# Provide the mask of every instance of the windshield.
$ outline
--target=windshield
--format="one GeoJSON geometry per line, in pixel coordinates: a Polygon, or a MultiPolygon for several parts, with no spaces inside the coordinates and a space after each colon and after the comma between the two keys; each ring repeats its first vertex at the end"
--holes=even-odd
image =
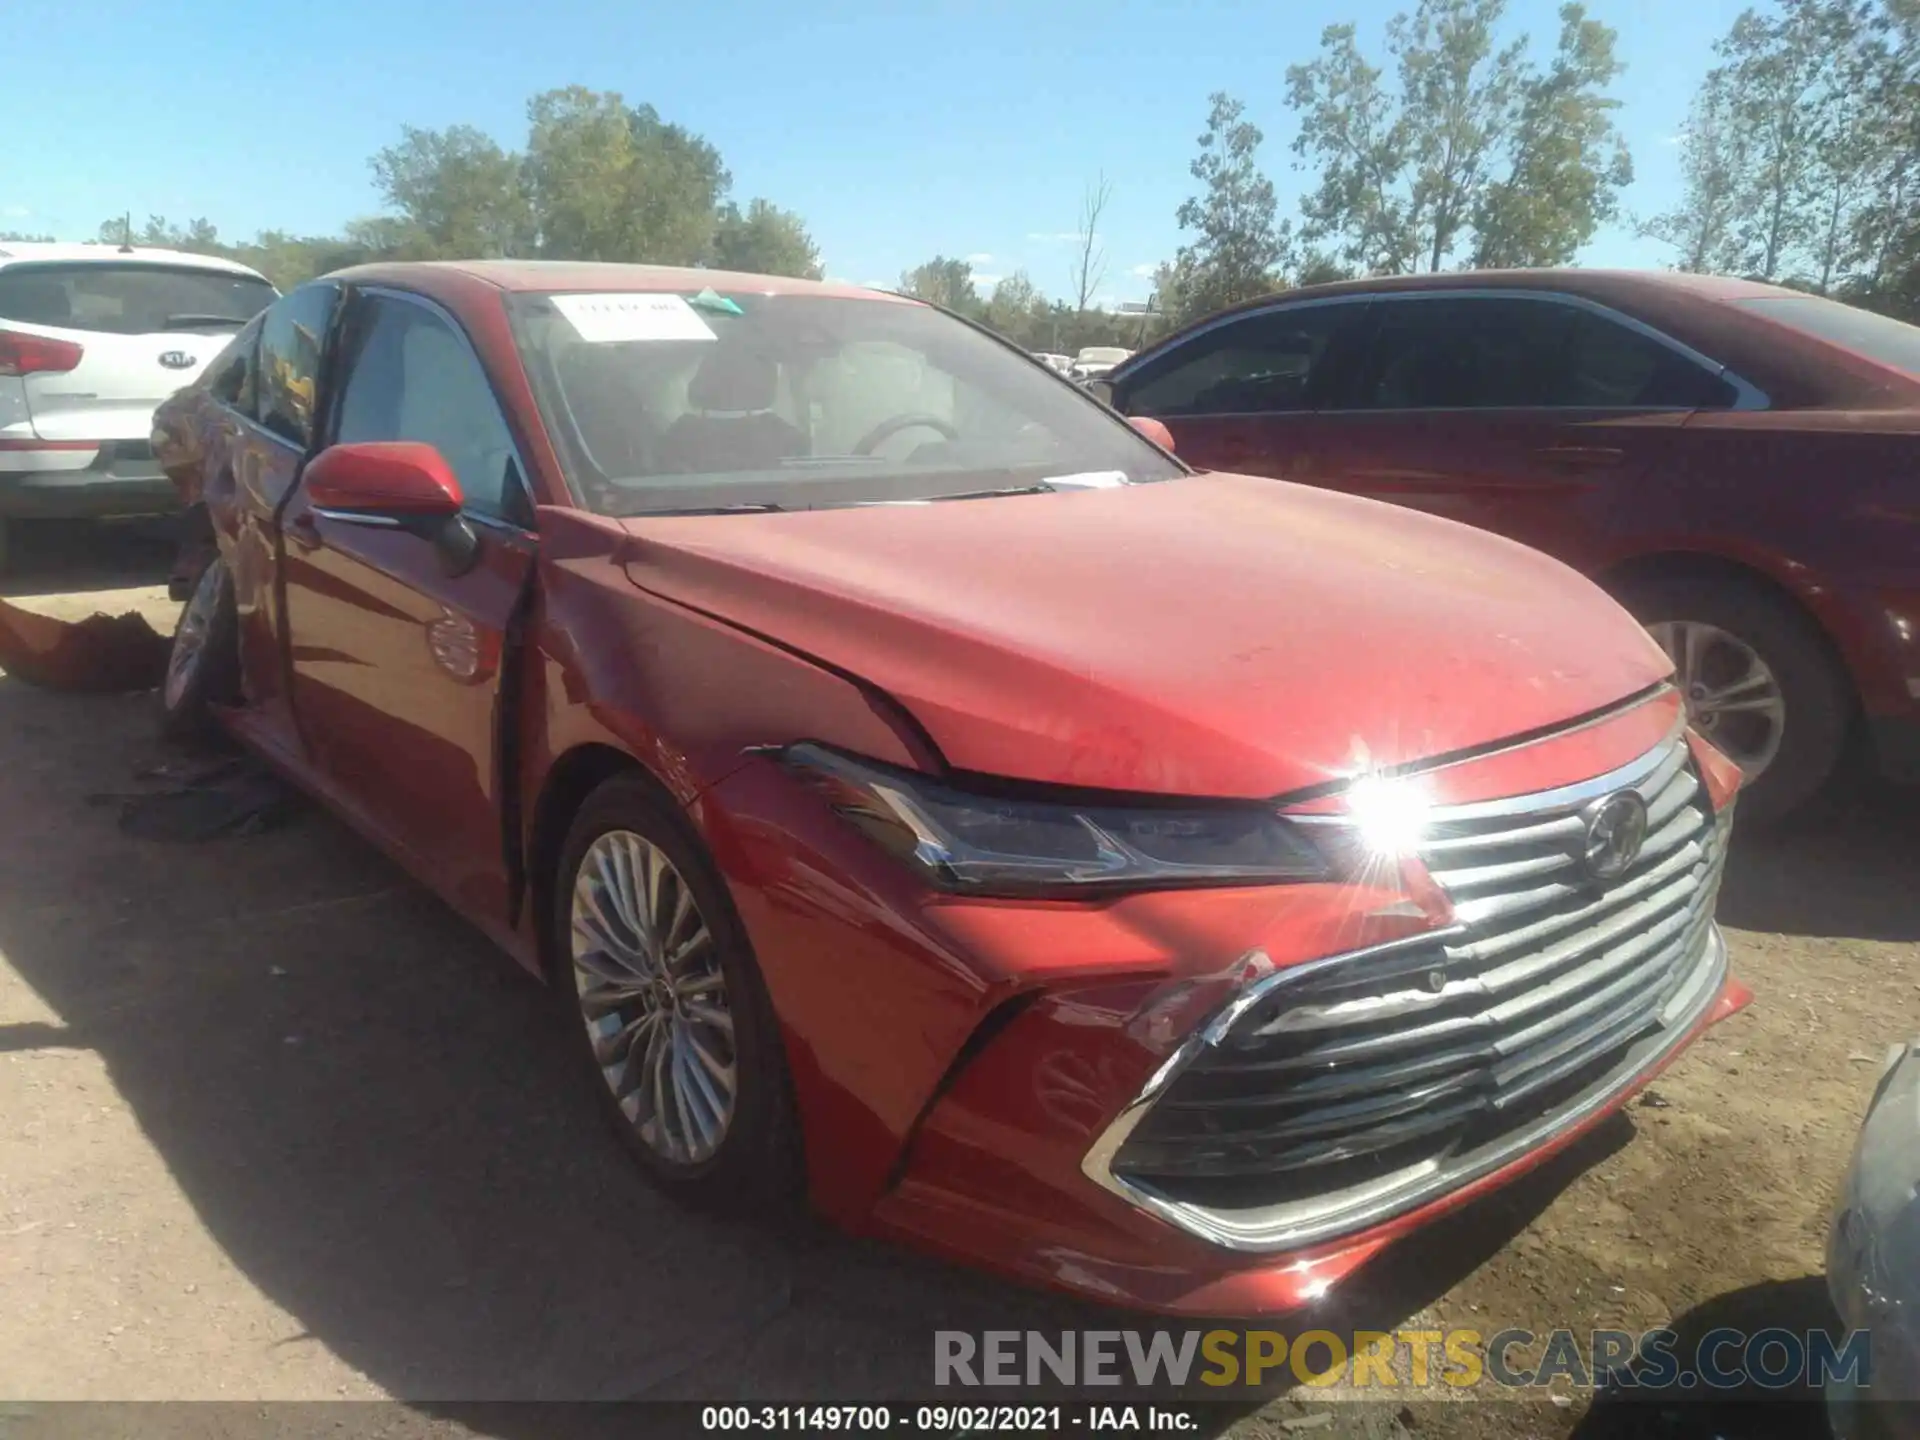
{"type": "Polygon", "coordinates": [[[238,328],[276,299],[276,291],[263,278],[200,267],[176,267],[149,263],[92,261],[81,263],[28,263],[0,268],[0,318],[91,332],[127,335],[238,328]]]}
{"type": "Polygon", "coordinates": [[[1839,345],[1865,358],[1920,377],[1920,328],[1889,317],[1824,298],[1809,296],[1785,296],[1748,299],[1737,303],[1804,332],[1839,345]]]}
{"type": "Polygon", "coordinates": [[[590,510],[613,515],[931,501],[1010,491],[1100,487],[1163,480],[1183,472],[1119,419],[1031,360],[938,310],[893,299],[710,291],[685,293],[519,294],[508,297],[515,334],[546,422],[576,495],[590,510]]]}

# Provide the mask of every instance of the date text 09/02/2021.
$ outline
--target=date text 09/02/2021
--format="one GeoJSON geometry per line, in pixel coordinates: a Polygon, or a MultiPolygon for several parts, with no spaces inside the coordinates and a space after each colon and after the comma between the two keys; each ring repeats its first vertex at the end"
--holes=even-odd
{"type": "Polygon", "coordinates": [[[927,1434],[977,1434],[982,1432],[1056,1434],[1069,1430],[1179,1433],[1197,1430],[1201,1421],[1193,1409],[1177,1406],[1084,1403],[1064,1405],[922,1405],[897,1408],[881,1405],[840,1405],[800,1404],[763,1406],[705,1406],[701,1413],[701,1429],[710,1432],[787,1431],[797,1433],[839,1432],[861,1434],[900,1432],[927,1434]]]}

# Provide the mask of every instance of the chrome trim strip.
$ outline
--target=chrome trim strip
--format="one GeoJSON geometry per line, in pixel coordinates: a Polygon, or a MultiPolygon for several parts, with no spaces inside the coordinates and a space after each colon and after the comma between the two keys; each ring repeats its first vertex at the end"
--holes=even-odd
{"type": "Polygon", "coordinates": [[[339,523],[364,527],[397,529],[404,528],[404,521],[387,514],[360,511],[342,510],[310,506],[308,511],[315,516],[339,523]]]}
{"type": "MultiPolygon", "coordinates": [[[[1527,813],[1577,809],[1581,804],[1617,790],[1641,783],[1670,758],[1675,747],[1684,744],[1686,724],[1684,713],[1661,741],[1640,756],[1603,775],[1555,789],[1447,807],[1434,807],[1429,813],[1434,824],[1441,825],[1527,813]]],[[[1553,740],[1589,727],[1584,724],[1516,746],[1434,766],[1424,770],[1399,769],[1380,772],[1395,778],[1428,774],[1553,740]]],[[[1351,824],[1350,816],[1343,813],[1295,814],[1283,805],[1278,812],[1294,824],[1316,826],[1351,824]]],[[[1620,712],[1609,712],[1605,720],[1620,712]]],[[[1337,798],[1343,790],[1333,792],[1337,798]]]]}
{"type": "MultiPolygon", "coordinates": [[[[1272,1253],[1297,1249],[1371,1227],[1490,1174],[1611,1106],[1645,1073],[1672,1055],[1687,1041],[1726,981],[1728,951],[1718,925],[1709,921],[1703,952],[1661,1017],[1674,1029],[1664,1043],[1644,1054],[1630,1055],[1576,1105],[1552,1113],[1462,1163],[1444,1167],[1430,1162],[1412,1168],[1409,1178],[1321,1221],[1277,1226],[1234,1221],[1219,1212],[1168,1198],[1114,1175],[1110,1163],[1161,1093],[1203,1048],[1217,1040],[1218,1022],[1190,1040],[1156,1072],[1139,1098],[1124,1109],[1083,1158],[1081,1172],[1103,1189],[1191,1235],[1235,1252],[1272,1253]]],[[[1398,944],[1312,962],[1313,968],[1365,958],[1398,944]]],[[[1308,967],[1300,965],[1262,982],[1261,990],[1308,967]]]]}
{"type": "MultiPolygon", "coordinates": [[[[1297,1248],[1368,1227],[1491,1172],[1603,1108],[1645,1070],[1676,1051],[1720,988],[1726,973],[1726,948],[1717,925],[1708,917],[1701,953],[1666,1004],[1661,1023],[1669,1024],[1682,999],[1692,1000],[1705,988],[1697,1010],[1666,1043],[1643,1055],[1631,1055],[1574,1106],[1553,1112],[1460,1163],[1423,1162],[1398,1177],[1385,1177],[1370,1198],[1297,1223],[1235,1222],[1206,1207],[1172,1199],[1115,1175],[1111,1162],[1172,1083],[1207,1049],[1218,1045],[1252,1008],[1280,987],[1310,980],[1328,969],[1412,949],[1439,947],[1473,937],[1468,921],[1388,943],[1300,963],[1267,976],[1233,998],[1169,1057],[1094,1143],[1081,1162],[1082,1173],[1105,1190],[1199,1238],[1233,1250],[1266,1253],[1297,1248]]],[[[1600,776],[1553,789],[1433,810],[1435,824],[1576,810],[1600,796],[1631,787],[1659,790],[1684,768],[1691,754],[1682,718],[1661,742],[1632,760],[1600,776]]],[[[1708,806],[1709,824],[1723,847],[1731,808],[1714,815],[1708,806]]],[[[1292,816],[1297,823],[1349,824],[1347,815],[1292,816]]]]}

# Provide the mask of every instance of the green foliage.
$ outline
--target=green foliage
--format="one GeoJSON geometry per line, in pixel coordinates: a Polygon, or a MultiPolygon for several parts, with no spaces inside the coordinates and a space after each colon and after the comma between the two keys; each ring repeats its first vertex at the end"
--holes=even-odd
{"type": "Polygon", "coordinates": [[[970,317],[978,316],[983,308],[973,279],[971,265],[964,259],[937,256],[901,275],[900,286],[902,292],[970,317]]]}
{"type": "Polygon", "coordinates": [[[1396,15],[1387,26],[1388,67],[1368,60],[1350,23],[1326,28],[1317,59],[1288,69],[1286,101],[1299,117],[1294,151],[1317,170],[1317,182],[1302,201],[1304,239],[1333,245],[1334,259],[1378,274],[1443,269],[1463,250],[1479,265],[1565,264],[1614,212],[1618,192],[1631,178],[1630,160],[1611,120],[1616,103],[1604,91],[1620,73],[1612,29],[1588,19],[1578,3],[1562,6],[1559,48],[1544,74],[1529,59],[1527,38],[1496,46],[1506,0],[1420,0],[1413,13],[1396,15]]]}
{"type": "Polygon", "coordinates": [[[103,222],[98,235],[103,242],[156,246],[231,257],[259,269],[283,289],[330,270],[377,260],[526,257],[697,264],[808,277],[820,275],[818,252],[800,217],[759,198],[742,209],[726,198],[731,179],[715,146],[683,127],[664,121],[652,106],[629,107],[621,95],[576,86],[537,94],[528,104],[529,134],[524,152],[510,152],[474,127],[460,125],[437,131],[406,127],[398,141],[372,157],[369,166],[391,212],[350,222],[341,236],[299,237],[267,230],[248,242],[225,243],[205,219],[179,227],[156,215],[136,229],[124,218],[103,222]]]}
{"type": "Polygon", "coordinates": [[[744,212],[730,201],[719,212],[712,247],[712,263],[716,268],[817,280],[823,276],[818,252],[799,215],[755,197],[744,212]]]}
{"type": "Polygon", "coordinates": [[[439,132],[404,127],[401,141],[376,153],[370,164],[382,194],[403,219],[409,234],[395,237],[395,248],[427,249],[437,254],[489,259],[530,253],[535,230],[532,211],[522,184],[520,161],[478,130],[462,124],[439,132]]]}
{"type": "Polygon", "coordinates": [[[1909,0],[1783,0],[1775,5],[1742,13],[1716,48],[1716,60],[1693,102],[1682,153],[1686,189],[1681,204],[1642,227],[1675,247],[1680,268],[1740,274],[1836,296],[1913,318],[1920,310],[1920,9],[1909,0]]]}
{"type": "Polygon", "coordinates": [[[1191,175],[1202,184],[1202,193],[1183,202],[1176,214],[1181,229],[1197,232],[1194,240],[1181,247],[1172,268],[1164,268],[1161,307],[1181,318],[1192,318],[1273,289],[1290,240],[1288,227],[1277,222],[1274,186],[1258,167],[1256,155],[1264,137],[1258,127],[1244,118],[1244,104],[1222,92],[1211,96],[1207,129],[1198,141],[1200,153],[1190,165],[1191,175]]]}

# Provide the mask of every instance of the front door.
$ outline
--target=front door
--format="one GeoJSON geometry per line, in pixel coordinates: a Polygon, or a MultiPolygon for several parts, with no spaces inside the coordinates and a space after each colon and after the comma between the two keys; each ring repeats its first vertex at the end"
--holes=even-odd
{"type": "Polygon", "coordinates": [[[462,331],[447,313],[417,297],[377,290],[356,296],[342,333],[330,438],[335,443],[405,440],[436,446],[462,486],[465,520],[480,537],[478,562],[456,574],[437,538],[376,517],[320,511],[298,490],[281,518],[291,686],[300,731],[321,784],[418,870],[478,918],[503,924],[509,910],[501,792],[502,678],[510,631],[533,581],[536,546],[514,444],[491,385],[462,331]]]}
{"type": "Polygon", "coordinates": [[[1434,293],[1381,297],[1374,306],[1364,357],[1322,415],[1318,480],[1329,486],[1420,509],[1520,540],[1585,569],[1605,564],[1615,535],[1629,529],[1644,486],[1657,483],[1674,438],[1696,406],[1718,403],[1725,384],[1682,353],[1620,317],[1550,295],[1434,293]]]}
{"type": "Polygon", "coordinates": [[[1349,358],[1349,339],[1357,333],[1368,307],[1363,298],[1288,303],[1229,317],[1200,330],[1124,374],[1114,388],[1113,403],[1123,414],[1161,419],[1174,437],[1176,454],[1193,467],[1312,482],[1317,479],[1321,400],[1349,358]]]}

